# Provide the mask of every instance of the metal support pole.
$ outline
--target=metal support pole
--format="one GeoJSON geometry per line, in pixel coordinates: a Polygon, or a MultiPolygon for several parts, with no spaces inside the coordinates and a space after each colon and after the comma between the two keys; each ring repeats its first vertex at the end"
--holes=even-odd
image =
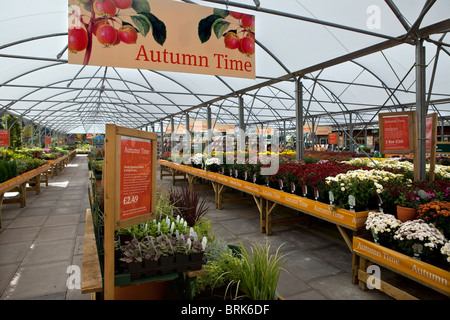
{"type": "MultiPolygon", "coordinates": [[[[349,116],[349,134],[351,138],[353,138],[353,124],[352,113],[350,113],[349,116]]],[[[350,139],[349,151],[352,152],[354,152],[354,144],[353,140],[354,139],[350,139]]]]}
{"type": "Polygon", "coordinates": [[[191,154],[191,137],[190,126],[190,122],[189,113],[187,113],[185,114],[186,118],[186,123],[185,121],[186,127],[186,131],[185,148],[184,153],[187,154],[191,154]]]}
{"type": "Polygon", "coordinates": [[[316,138],[315,132],[316,130],[316,120],[313,116],[311,119],[311,143],[313,152],[315,150],[316,138]]]}
{"type": "MultiPolygon", "coordinates": [[[[239,104],[239,112],[238,116],[239,124],[239,133],[236,135],[238,139],[237,144],[237,149],[242,152],[246,151],[245,150],[245,130],[244,107],[244,100],[242,95],[238,98],[239,104]]],[[[238,154],[239,157],[242,154],[238,154]]]]}
{"type": "Polygon", "coordinates": [[[208,106],[207,109],[207,154],[210,155],[212,151],[212,121],[211,110],[211,106],[208,106]]]}
{"type": "Polygon", "coordinates": [[[175,126],[174,119],[175,118],[171,117],[171,130],[170,147],[170,151],[172,151],[174,146],[175,138],[175,126]]]}
{"type": "Polygon", "coordinates": [[[415,181],[424,181],[426,178],[426,112],[427,114],[426,105],[426,91],[425,68],[426,68],[425,61],[425,48],[423,45],[423,39],[418,39],[416,45],[416,62],[415,66],[416,72],[416,104],[417,126],[417,149],[414,157],[415,177],[415,181]]]}
{"type": "Polygon", "coordinates": [[[295,93],[296,103],[296,160],[303,160],[304,156],[303,135],[303,86],[300,77],[296,79],[295,93]]]}
{"type": "Polygon", "coordinates": [[[160,121],[160,130],[161,138],[160,136],[161,150],[161,155],[163,155],[165,151],[164,146],[164,128],[163,121],[160,121]]]}

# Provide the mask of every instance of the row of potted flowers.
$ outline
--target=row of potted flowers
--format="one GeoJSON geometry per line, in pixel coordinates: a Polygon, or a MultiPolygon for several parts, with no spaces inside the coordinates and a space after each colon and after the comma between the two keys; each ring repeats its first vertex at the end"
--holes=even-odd
{"type": "Polygon", "coordinates": [[[437,166],[441,180],[430,182],[413,183],[411,179],[412,175],[412,169],[411,165],[398,160],[393,160],[360,158],[343,162],[323,160],[316,163],[306,163],[297,160],[285,161],[280,163],[278,172],[271,176],[264,176],[259,173],[264,165],[260,162],[253,163],[247,160],[244,164],[233,162],[227,163],[224,155],[223,161],[217,157],[207,158],[200,153],[186,159],[185,163],[206,170],[220,173],[251,182],[267,186],[333,205],[337,207],[359,211],[382,209],[386,212],[396,213],[398,205],[417,209],[418,205],[437,200],[450,200],[450,177],[443,173],[448,172],[450,167],[442,166],[437,166]]]}
{"type": "MultiPolygon", "coordinates": [[[[375,243],[404,254],[445,269],[450,269],[450,251],[449,230],[448,225],[442,226],[439,218],[435,218],[433,213],[426,208],[421,208],[422,210],[417,219],[402,222],[391,214],[380,212],[370,212],[365,224],[367,229],[371,234],[375,243]]],[[[429,206],[434,206],[439,205],[439,202],[432,202],[429,206]]],[[[446,212],[445,217],[449,218],[446,212]]],[[[450,204],[446,203],[447,207],[450,204]]]]}

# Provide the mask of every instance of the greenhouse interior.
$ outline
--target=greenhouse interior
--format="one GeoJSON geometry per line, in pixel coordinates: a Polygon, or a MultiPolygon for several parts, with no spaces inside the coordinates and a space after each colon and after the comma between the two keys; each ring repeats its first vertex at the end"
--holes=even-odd
{"type": "Polygon", "coordinates": [[[206,300],[252,303],[245,313],[266,314],[254,300],[276,301],[281,307],[290,300],[448,300],[450,291],[450,2],[445,0],[279,0],[172,0],[48,0],[44,1],[19,0],[0,3],[0,151],[0,300],[181,300],[173,311],[175,315],[200,314],[206,300]]]}

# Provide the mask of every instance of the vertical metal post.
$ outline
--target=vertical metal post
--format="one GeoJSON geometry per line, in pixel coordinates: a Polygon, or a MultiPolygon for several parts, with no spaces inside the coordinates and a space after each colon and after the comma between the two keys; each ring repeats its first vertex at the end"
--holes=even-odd
{"type": "Polygon", "coordinates": [[[352,113],[350,113],[349,116],[349,125],[350,123],[349,130],[349,134],[351,138],[350,141],[349,150],[350,152],[354,152],[353,134],[353,124],[352,113]]]}
{"type": "Polygon", "coordinates": [[[314,117],[312,117],[311,120],[311,143],[313,152],[315,150],[316,138],[315,132],[316,130],[316,121],[314,117]]]}
{"type": "Polygon", "coordinates": [[[426,103],[426,97],[425,90],[426,92],[425,69],[425,48],[423,45],[423,39],[418,39],[416,45],[416,62],[415,66],[416,74],[416,104],[417,126],[417,149],[414,157],[415,177],[415,181],[424,181],[426,178],[426,116],[427,112],[426,103]]]}
{"type": "MultiPolygon", "coordinates": [[[[237,137],[238,138],[237,145],[237,150],[244,152],[245,150],[245,130],[244,107],[244,100],[242,95],[240,95],[238,99],[239,103],[239,112],[238,116],[239,124],[239,131],[237,137]]],[[[239,153],[238,156],[239,157],[243,154],[239,153]]]]}
{"type": "Polygon", "coordinates": [[[283,123],[283,149],[287,148],[286,147],[286,143],[287,145],[286,140],[286,120],[284,120],[283,123]]]}
{"type": "Polygon", "coordinates": [[[207,145],[207,154],[210,155],[212,151],[212,121],[211,110],[211,106],[208,106],[207,109],[207,145]]]}
{"type": "Polygon", "coordinates": [[[186,145],[184,152],[186,154],[191,154],[191,137],[190,126],[190,122],[189,113],[187,113],[185,114],[186,118],[186,123],[185,121],[186,129],[186,137],[185,141],[186,145]]]}
{"type": "Polygon", "coordinates": [[[296,160],[303,160],[304,156],[303,137],[303,88],[300,76],[299,78],[296,79],[295,91],[296,105],[296,160]]]}
{"type": "Polygon", "coordinates": [[[163,121],[160,121],[160,130],[161,138],[160,136],[161,150],[161,155],[163,155],[165,151],[164,144],[164,128],[163,121]]]}
{"type": "Polygon", "coordinates": [[[171,152],[174,146],[176,134],[175,136],[175,126],[174,119],[175,118],[171,117],[171,131],[170,146],[170,150],[171,152]]]}

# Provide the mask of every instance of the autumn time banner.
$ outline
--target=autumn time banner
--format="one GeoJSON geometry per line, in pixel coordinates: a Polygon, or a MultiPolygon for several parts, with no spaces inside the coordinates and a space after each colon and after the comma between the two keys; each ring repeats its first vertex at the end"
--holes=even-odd
{"type": "Polygon", "coordinates": [[[69,64],[78,64],[182,72],[255,79],[255,17],[251,15],[225,10],[167,0],[69,0],[68,20],[68,38],[69,64]]]}

